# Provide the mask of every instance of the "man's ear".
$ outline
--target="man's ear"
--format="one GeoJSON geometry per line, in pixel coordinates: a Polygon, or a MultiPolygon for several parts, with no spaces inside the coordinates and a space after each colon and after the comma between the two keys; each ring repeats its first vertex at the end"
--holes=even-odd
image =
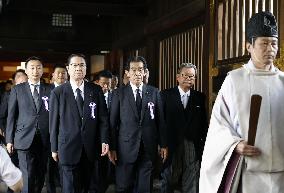
{"type": "Polygon", "coordinates": [[[178,79],[180,76],[180,74],[176,74],[176,81],[178,81],[178,79]]]}
{"type": "Polygon", "coordinates": [[[129,75],[129,71],[127,70],[125,70],[125,73],[128,78],[131,77],[129,75]]]}
{"type": "Polygon", "coordinates": [[[69,66],[66,66],[67,72],[69,70],[69,66]]]}
{"type": "Polygon", "coordinates": [[[246,48],[249,53],[251,53],[252,44],[251,44],[247,42],[246,43],[246,48]]]}

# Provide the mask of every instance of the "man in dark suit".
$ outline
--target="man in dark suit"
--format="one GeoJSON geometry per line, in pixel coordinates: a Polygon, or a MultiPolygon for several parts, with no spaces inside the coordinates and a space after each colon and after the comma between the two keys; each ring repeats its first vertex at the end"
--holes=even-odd
{"type": "Polygon", "coordinates": [[[49,129],[48,118],[49,120],[48,103],[47,101],[50,94],[51,89],[50,85],[40,83],[40,79],[43,73],[43,66],[41,60],[37,57],[29,57],[25,63],[26,73],[28,76],[28,82],[22,83],[17,85],[12,89],[9,97],[6,135],[7,149],[10,154],[16,149],[18,154],[19,165],[23,175],[24,186],[22,192],[25,193],[40,193],[43,187],[49,146],[49,129]]]}
{"type": "MultiPolygon", "coordinates": [[[[2,96],[2,98],[0,108],[0,128],[3,132],[3,134],[7,133],[6,132],[6,124],[8,113],[8,104],[10,93],[10,91],[6,91],[2,96]]],[[[16,85],[27,81],[28,79],[27,75],[23,69],[18,69],[12,76],[14,86],[15,85],[16,85]]],[[[12,161],[15,166],[19,167],[18,155],[17,154],[15,150],[10,156],[12,161]]],[[[9,188],[8,187],[7,193],[8,193],[15,192],[9,188]]],[[[5,143],[4,135],[1,138],[3,139],[3,143],[5,143]]]]}
{"type": "MultiPolygon", "coordinates": [[[[52,159],[51,153],[48,157],[47,172],[46,179],[46,183],[47,193],[56,193],[56,188],[57,184],[61,184],[62,178],[61,180],[62,175],[60,175],[61,172],[60,167],[59,167],[57,162],[52,159]]],[[[67,71],[65,66],[61,64],[57,64],[54,66],[54,70],[52,74],[52,82],[54,82],[50,85],[54,88],[66,82],[67,80],[67,71]]]]}
{"type": "Polygon", "coordinates": [[[196,75],[196,69],[195,65],[188,63],[184,63],[179,67],[177,76],[178,86],[165,90],[161,92],[164,108],[164,112],[167,128],[169,151],[169,159],[164,163],[163,170],[161,175],[162,179],[162,184],[161,193],[174,193],[174,186],[181,187],[181,191],[184,193],[198,193],[198,185],[200,162],[208,126],[205,105],[205,95],[200,92],[196,91],[192,88],[194,84],[196,75]]]}
{"type": "MultiPolygon", "coordinates": [[[[10,91],[6,91],[1,97],[0,112],[0,129],[3,134],[5,133],[6,128],[6,124],[8,112],[8,102],[10,94],[10,91]]],[[[26,71],[22,69],[18,69],[12,76],[14,86],[15,85],[28,81],[26,80],[28,80],[27,76],[25,72],[26,71]]]]}
{"type": "Polygon", "coordinates": [[[162,105],[158,89],[143,83],[143,77],[145,76],[146,62],[143,57],[137,56],[129,59],[126,65],[126,73],[131,83],[114,91],[112,101],[110,113],[110,121],[112,133],[112,150],[109,154],[110,160],[116,164],[116,191],[125,193],[132,192],[144,193],[151,192],[152,184],[151,175],[159,144],[161,148],[161,156],[164,161],[167,157],[166,134],[162,105]]]}
{"type": "Polygon", "coordinates": [[[51,93],[50,106],[50,136],[52,156],[55,161],[59,161],[60,166],[62,170],[63,186],[62,193],[79,193],[88,191],[90,178],[92,171],[94,161],[101,151],[101,155],[103,156],[107,154],[109,149],[108,129],[109,129],[107,108],[105,102],[101,88],[97,85],[84,81],[84,78],[86,74],[86,61],[84,56],[80,54],[72,54],[68,59],[68,63],[67,70],[70,77],[70,81],[55,88],[51,93]],[[97,134],[100,132],[101,148],[97,148],[97,134]]]}
{"type": "MultiPolygon", "coordinates": [[[[99,158],[99,159],[95,161],[94,171],[91,179],[89,193],[105,193],[108,187],[111,182],[111,180],[114,176],[114,169],[113,165],[106,156],[104,156],[99,158]]],[[[111,88],[112,74],[109,70],[103,70],[97,73],[95,80],[95,84],[99,85],[102,89],[107,107],[109,112],[112,96],[111,88]]]]}
{"type": "Polygon", "coordinates": [[[109,110],[111,102],[112,94],[111,89],[112,73],[110,71],[106,70],[103,70],[99,72],[97,76],[97,83],[102,89],[104,94],[105,100],[108,108],[109,110]]]}

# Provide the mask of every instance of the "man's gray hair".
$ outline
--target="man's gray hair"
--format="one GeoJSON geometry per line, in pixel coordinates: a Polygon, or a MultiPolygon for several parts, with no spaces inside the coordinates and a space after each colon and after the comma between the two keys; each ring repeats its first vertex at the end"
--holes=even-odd
{"type": "Polygon", "coordinates": [[[195,70],[195,74],[197,74],[197,68],[194,64],[190,63],[182,63],[179,67],[177,73],[180,74],[183,68],[193,68],[195,70]]]}

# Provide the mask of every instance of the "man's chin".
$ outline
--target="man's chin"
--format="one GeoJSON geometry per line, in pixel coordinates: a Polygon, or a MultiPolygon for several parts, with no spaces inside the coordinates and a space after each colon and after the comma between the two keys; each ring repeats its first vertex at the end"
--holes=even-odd
{"type": "Polygon", "coordinates": [[[134,81],[134,83],[132,84],[138,85],[142,84],[142,80],[140,81],[134,81]]]}

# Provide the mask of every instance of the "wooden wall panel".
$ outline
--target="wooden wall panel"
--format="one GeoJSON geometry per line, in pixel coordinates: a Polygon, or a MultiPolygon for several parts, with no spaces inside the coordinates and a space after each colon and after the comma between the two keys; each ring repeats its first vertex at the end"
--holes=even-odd
{"type": "Polygon", "coordinates": [[[172,36],[160,41],[159,46],[160,51],[159,52],[159,71],[160,69],[159,76],[160,74],[159,83],[159,87],[161,90],[166,89],[172,87],[176,85],[176,76],[178,67],[182,63],[192,63],[196,65],[198,70],[197,71],[197,76],[195,88],[198,90],[202,91],[202,66],[203,50],[204,46],[203,45],[203,30],[204,26],[202,25],[197,27],[181,33],[172,36]]]}

